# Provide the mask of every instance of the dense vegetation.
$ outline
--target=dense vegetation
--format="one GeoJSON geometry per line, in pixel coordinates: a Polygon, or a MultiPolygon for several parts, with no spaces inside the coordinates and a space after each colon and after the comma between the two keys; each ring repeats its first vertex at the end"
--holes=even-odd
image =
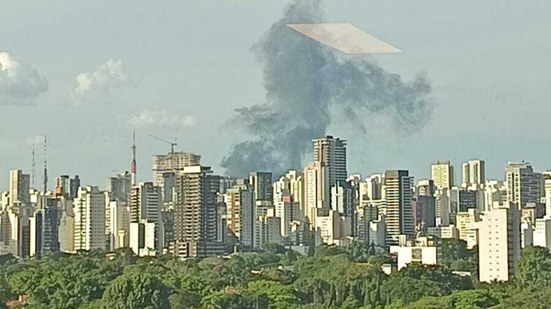
{"type": "Polygon", "coordinates": [[[345,248],[333,247],[318,247],[310,257],[304,257],[293,251],[288,251],[279,246],[269,246],[262,252],[237,254],[229,258],[209,258],[202,260],[175,261],[170,258],[136,258],[126,249],[106,258],[105,252],[89,252],[73,255],[59,254],[46,257],[41,260],[19,261],[10,256],[0,256],[0,307],[53,308],[106,308],[113,309],[134,308],[222,308],[226,309],[279,308],[325,309],[330,308],[358,309],[437,308],[551,308],[551,256],[547,249],[530,247],[523,252],[522,260],[518,264],[516,279],[508,283],[479,284],[474,280],[453,274],[453,270],[471,271],[476,274],[476,254],[467,250],[463,241],[447,241],[442,244],[442,266],[412,265],[387,277],[379,267],[388,261],[386,255],[375,255],[373,249],[357,242],[345,248]],[[15,302],[20,296],[24,301],[15,302]]]}

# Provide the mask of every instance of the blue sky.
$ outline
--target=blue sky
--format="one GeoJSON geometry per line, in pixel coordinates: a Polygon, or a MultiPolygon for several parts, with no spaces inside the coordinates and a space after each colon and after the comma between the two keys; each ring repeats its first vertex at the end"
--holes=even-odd
{"type": "MultiPolygon", "coordinates": [[[[17,62],[31,65],[48,83],[47,91],[30,94],[25,105],[7,96],[0,96],[0,131],[4,139],[0,146],[0,186],[7,189],[8,170],[15,167],[30,171],[33,136],[47,134],[49,141],[48,159],[51,180],[57,175],[79,173],[85,183],[103,186],[113,169],[122,171],[129,169],[132,126],[137,126],[139,181],[151,180],[151,155],[168,151],[170,147],[150,138],[148,134],[178,139],[178,149],[202,154],[203,162],[223,174],[219,164],[233,144],[243,139],[241,133],[221,127],[230,120],[235,108],[263,102],[262,72],[250,48],[280,15],[287,1],[252,0],[152,1],[81,1],[56,0],[50,1],[4,1],[0,6],[0,52],[8,52],[17,62]],[[94,83],[85,96],[76,91],[78,74],[94,83]],[[107,70],[122,78],[103,82],[99,76],[107,70]],[[151,119],[162,119],[168,124],[161,126],[152,124],[151,119]],[[113,66],[106,65],[111,58],[113,66]]],[[[405,53],[373,56],[376,62],[389,71],[399,73],[407,80],[422,70],[427,73],[434,87],[433,95],[436,103],[432,121],[424,129],[406,138],[389,134],[389,124],[378,118],[363,119],[369,129],[366,135],[336,114],[330,132],[349,141],[349,171],[365,174],[396,168],[409,169],[417,179],[428,177],[432,161],[449,159],[458,166],[464,161],[475,158],[486,159],[489,177],[502,178],[506,160],[528,160],[539,170],[551,169],[549,122],[551,118],[551,62],[548,58],[551,51],[551,3],[547,1],[411,1],[327,0],[325,4],[328,22],[348,22],[402,49],[405,53]]],[[[37,151],[37,170],[41,169],[42,151],[37,151]]]]}

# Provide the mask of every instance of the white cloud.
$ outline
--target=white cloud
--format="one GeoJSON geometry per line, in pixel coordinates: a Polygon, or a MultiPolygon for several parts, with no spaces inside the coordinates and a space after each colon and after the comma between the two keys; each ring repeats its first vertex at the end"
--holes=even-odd
{"type": "Polygon", "coordinates": [[[169,113],[165,110],[154,111],[148,110],[143,110],[139,114],[133,115],[128,121],[128,125],[136,127],[175,127],[173,128],[191,127],[195,126],[197,122],[196,118],[193,116],[185,115],[181,115],[169,113]]]}
{"type": "Polygon", "coordinates": [[[76,104],[79,104],[92,99],[104,99],[108,97],[112,94],[113,90],[130,86],[134,84],[130,76],[125,69],[121,60],[116,61],[111,59],[92,72],[84,72],[77,75],[76,80],[76,87],[71,94],[76,104]]]}
{"type": "Polygon", "coordinates": [[[17,103],[21,104],[30,104],[37,97],[48,90],[49,86],[47,79],[39,75],[38,71],[32,66],[13,56],[7,52],[0,52],[0,103],[9,104],[17,103]]]}

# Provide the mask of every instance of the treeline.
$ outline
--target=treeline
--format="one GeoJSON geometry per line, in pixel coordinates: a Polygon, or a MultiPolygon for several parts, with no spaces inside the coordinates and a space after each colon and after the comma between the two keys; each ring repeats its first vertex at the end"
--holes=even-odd
{"type": "Polygon", "coordinates": [[[289,251],[280,246],[267,246],[263,252],[237,254],[227,258],[209,258],[202,260],[177,261],[168,257],[152,258],[136,258],[128,249],[109,254],[102,252],[83,252],[75,255],[57,254],[39,260],[19,261],[11,256],[0,256],[0,305],[4,308],[49,308],[54,309],[89,308],[129,309],[150,308],[209,308],[232,309],[281,308],[312,309],[343,308],[347,309],[448,308],[551,308],[551,256],[547,249],[530,247],[524,250],[517,268],[516,278],[507,283],[479,284],[476,280],[477,252],[467,251],[463,241],[447,241],[442,244],[442,265],[434,266],[412,265],[390,275],[381,272],[381,265],[389,262],[388,257],[361,243],[354,243],[347,247],[319,247],[307,258],[293,251],[289,251]],[[471,278],[453,274],[454,270],[470,271],[474,274],[471,278]]]}

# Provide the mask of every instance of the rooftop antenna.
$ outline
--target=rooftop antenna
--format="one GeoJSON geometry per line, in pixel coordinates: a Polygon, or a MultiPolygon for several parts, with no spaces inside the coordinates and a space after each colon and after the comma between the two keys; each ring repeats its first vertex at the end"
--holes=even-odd
{"type": "Polygon", "coordinates": [[[47,137],[45,134],[44,139],[44,170],[43,185],[43,189],[45,195],[47,191],[47,184],[48,180],[47,171],[47,137]]]}
{"type": "Polygon", "coordinates": [[[33,140],[32,149],[32,164],[31,164],[32,186],[33,188],[37,188],[35,186],[35,180],[36,176],[35,171],[35,143],[33,140]]]}
{"type": "Polygon", "coordinates": [[[136,137],[135,130],[134,128],[133,135],[133,144],[131,148],[132,152],[131,174],[131,185],[134,186],[136,185],[137,161],[136,163],[136,137]]]}

